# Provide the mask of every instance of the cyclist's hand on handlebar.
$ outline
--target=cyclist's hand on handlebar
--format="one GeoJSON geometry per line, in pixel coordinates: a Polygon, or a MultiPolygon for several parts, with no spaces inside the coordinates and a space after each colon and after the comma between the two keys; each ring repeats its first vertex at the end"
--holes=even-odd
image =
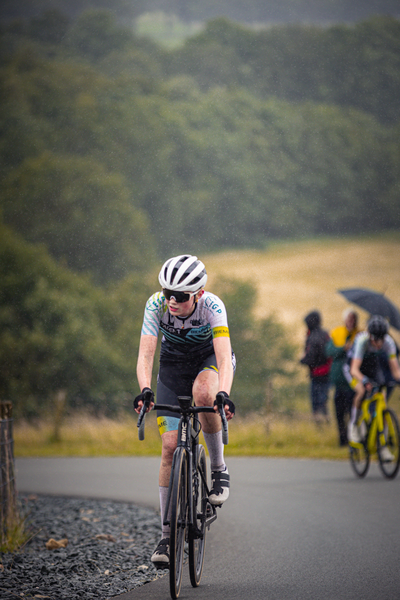
{"type": "MultiPolygon", "coordinates": [[[[217,394],[222,395],[223,395],[224,399],[224,408],[226,417],[228,421],[232,419],[235,413],[235,407],[234,403],[230,400],[229,395],[225,392],[220,392],[217,394]]],[[[217,413],[218,407],[217,400],[215,400],[214,403],[214,409],[217,413]]]]}
{"type": "Polygon", "coordinates": [[[146,411],[147,413],[153,408],[154,404],[154,392],[149,388],[145,387],[142,391],[134,400],[133,404],[135,412],[140,414],[143,404],[145,400],[149,401],[150,399],[149,405],[146,411]]]}
{"type": "Polygon", "coordinates": [[[371,393],[373,386],[368,377],[365,376],[362,381],[362,384],[367,393],[371,393]]]}

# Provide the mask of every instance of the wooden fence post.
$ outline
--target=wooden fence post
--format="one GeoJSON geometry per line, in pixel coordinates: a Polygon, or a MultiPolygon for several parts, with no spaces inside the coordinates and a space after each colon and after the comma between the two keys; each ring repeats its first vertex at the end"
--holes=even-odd
{"type": "Polygon", "coordinates": [[[2,401],[0,404],[0,502],[0,529],[1,543],[5,542],[9,524],[13,522],[17,510],[16,501],[15,468],[14,461],[13,434],[12,403],[8,401],[2,401]]]}

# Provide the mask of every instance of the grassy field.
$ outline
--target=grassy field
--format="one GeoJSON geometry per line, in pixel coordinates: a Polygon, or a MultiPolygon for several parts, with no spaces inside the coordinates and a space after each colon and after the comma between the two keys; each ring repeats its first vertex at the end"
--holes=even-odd
{"type": "MultiPolygon", "coordinates": [[[[307,312],[315,308],[321,311],[323,318],[323,325],[328,330],[340,324],[343,310],[350,305],[336,290],[340,289],[358,287],[368,288],[386,294],[400,309],[400,233],[370,238],[352,239],[328,239],[273,244],[265,251],[231,251],[202,257],[210,275],[207,287],[212,291],[213,284],[221,275],[251,281],[256,285],[258,295],[255,313],[259,318],[274,314],[278,320],[287,325],[297,341],[302,344],[305,331],[303,319],[307,312]]],[[[360,309],[361,325],[365,325],[368,314],[360,309]]],[[[391,330],[398,342],[400,340],[399,332],[391,330]]]]}
{"type": "MultiPolygon", "coordinates": [[[[67,421],[61,431],[61,441],[55,442],[52,438],[52,423],[41,423],[37,428],[24,423],[15,428],[15,450],[18,457],[39,456],[43,457],[60,456],[159,456],[162,448],[154,415],[147,419],[145,440],[139,443],[137,435],[136,418],[130,417],[115,421],[104,419],[94,420],[84,416],[67,421]]],[[[255,415],[245,420],[236,418],[230,423],[229,444],[225,449],[226,456],[285,456],[342,459],[347,457],[347,451],[337,446],[337,437],[334,423],[317,428],[308,418],[289,420],[282,418],[265,418],[255,415]]]]}
{"type": "MultiPolygon", "coordinates": [[[[400,233],[388,236],[361,239],[325,240],[275,244],[265,251],[234,251],[202,256],[210,276],[208,288],[211,292],[219,276],[250,279],[255,283],[258,293],[255,316],[265,317],[271,314],[287,326],[301,348],[305,331],[303,320],[304,314],[315,308],[321,310],[325,328],[329,329],[341,323],[341,314],[348,304],[336,290],[348,287],[365,287],[385,293],[400,308],[400,233]]],[[[100,456],[159,455],[161,445],[153,414],[148,419],[145,442],[138,442],[136,420],[133,416],[114,421],[79,416],[65,422],[61,430],[61,442],[52,440],[53,426],[49,423],[42,423],[34,427],[25,423],[15,423],[15,456],[100,456]]],[[[318,429],[310,419],[309,398],[298,398],[295,417],[291,419],[276,415],[252,417],[246,420],[235,418],[230,427],[230,443],[226,450],[227,455],[279,456],[347,459],[347,450],[338,447],[331,391],[330,404],[331,423],[318,429]]],[[[391,405],[400,416],[400,390],[396,389],[391,405]]],[[[361,324],[365,324],[367,314],[360,310],[361,324]]],[[[399,333],[391,330],[399,344],[399,333]]],[[[307,382],[307,372],[304,368],[303,377],[307,382]]]]}
{"type": "MultiPolygon", "coordinates": [[[[95,419],[82,415],[66,420],[62,428],[60,441],[53,441],[53,425],[49,422],[43,422],[35,426],[24,423],[17,424],[14,433],[16,457],[39,456],[43,457],[58,456],[158,456],[162,448],[155,419],[155,414],[151,413],[146,419],[145,440],[139,443],[135,416],[125,416],[119,420],[95,419]]],[[[229,424],[229,444],[225,449],[226,456],[265,456],[305,458],[348,459],[348,449],[339,447],[335,418],[331,418],[331,423],[318,426],[310,419],[308,399],[299,399],[295,416],[290,418],[276,415],[252,415],[245,419],[236,417],[229,424]]],[[[400,416],[400,389],[396,389],[390,401],[391,406],[400,416]]],[[[332,416],[333,401],[330,397],[330,411],[332,416]]]]}

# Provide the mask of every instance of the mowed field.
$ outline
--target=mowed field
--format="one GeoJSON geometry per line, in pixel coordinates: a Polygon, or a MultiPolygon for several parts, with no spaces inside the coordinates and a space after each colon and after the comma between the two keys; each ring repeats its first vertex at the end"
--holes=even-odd
{"type": "MultiPolygon", "coordinates": [[[[321,311],[324,328],[329,330],[342,323],[342,313],[345,308],[351,306],[337,290],[356,287],[364,287],[383,293],[400,308],[400,234],[392,233],[389,235],[369,238],[329,239],[273,244],[267,250],[259,251],[240,250],[202,256],[209,274],[208,288],[211,292],[218,277],[222,276],[251,281],[257,288],[257,302],[254,310],[257,317],[266,317],[272,314],[292,331],[294,340],[301,344],[304,340],[305,328],[303,318],[310,310],[317,309],[321,311]]],[[[359,308],[361,326],[365,325],[369,314],[359,308]]],[[[391,329],[393,336],[400,342],[399,332],[391,329]]]]}

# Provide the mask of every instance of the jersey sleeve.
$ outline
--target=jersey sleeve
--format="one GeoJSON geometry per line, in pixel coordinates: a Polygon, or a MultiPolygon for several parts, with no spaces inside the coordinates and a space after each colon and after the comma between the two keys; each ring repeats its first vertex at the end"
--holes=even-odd
{"type": "Polygon", "coordinates": [[[393,338],[388,334],[385,336],[383,349],[386,353],[389,359],[396,358],[397,355],[396,350],[396,346],[393,338]]]}
{"type": "Polygon", "coordinates": [[[355,359],[363,360],[368,344],[369,337],[368,332],[360,332],[355,338],[353,347],[351,353],[351,357],[355,359]]]}
{"type": "Polygon", "coordinates": [[[165,300],[161,291],[151,296],[147,302],[145,307],[143,323],[141,333],[141,335],[150,335],[158,337],[160,326],[160,322],[166,309],[165,300]]]}
{"type": "Polygon", "coordinates": [[[211,329],[213,338],[222,337],[230,337],[229,332],[226,309],[224,304],[221,299],[214,295],[206,292],[204,300],[204,306],[211,329]]]}

